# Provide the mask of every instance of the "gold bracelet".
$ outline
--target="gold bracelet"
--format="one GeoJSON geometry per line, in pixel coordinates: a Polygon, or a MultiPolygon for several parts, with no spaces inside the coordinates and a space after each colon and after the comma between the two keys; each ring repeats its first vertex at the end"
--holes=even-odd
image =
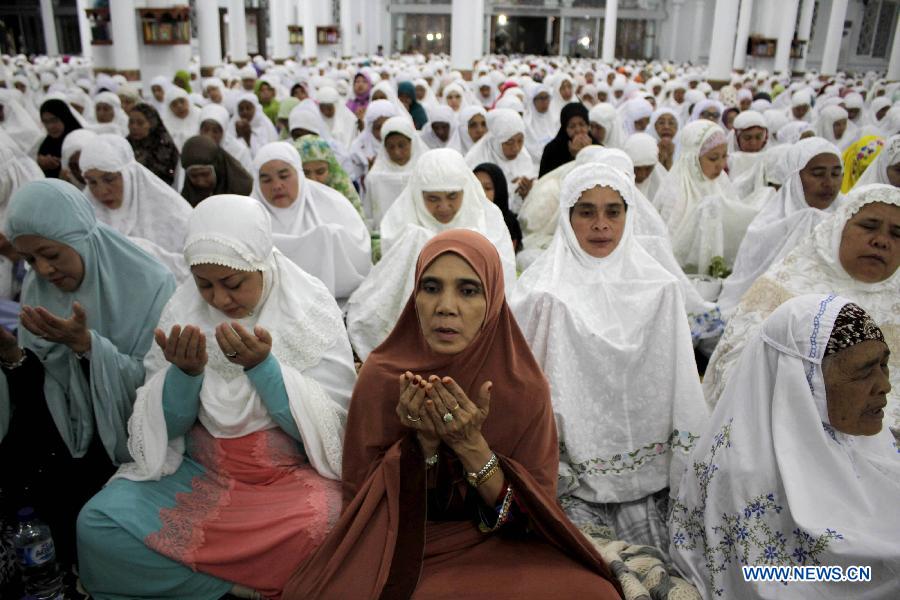
{"type": "Polygon", "coordinates": [[[486,474],[498,464],[497,456],[492,452],[490,457],[483,467],[477,472],[466,472],[466,478],[469,484],[473,487],[480,485],[478,482],[483,481],[486,474]]]}

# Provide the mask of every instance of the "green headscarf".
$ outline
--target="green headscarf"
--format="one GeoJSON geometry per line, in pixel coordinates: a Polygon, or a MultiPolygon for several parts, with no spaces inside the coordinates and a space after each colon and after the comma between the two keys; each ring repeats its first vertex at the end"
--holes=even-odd
{"type": "Polygon", "coordinates": [[[272,122],[277,128],[277,120],[280,108],[280,102],[274,98],[267,104],[263,104],[261,99],[259,97],[259,90],[263,84],[272,87],[272,84],[264,79],[258,79],[254,85],[254,92],[259,101],[264,113],[272,122]]]}
{"type": "Polygon", "coordinates": [[[307,134],[292,142],[300,155],[302,163],[317,161],[327,162],[329,169],[329,177],[325,184],[341,193],[344,197],[348,199],[361,216],[365,219],[360,199],[347,173],[340,165],[327,141],[316,135],[307,134]]]}
{"type": "MultiPolygon", "coordinates": [[[[115,464],[129,461],[127,425],[138,388],[144,383],[143,359],[153,342],[153,333],[165,305],[175,289],[174,277],[166,268],[119,232],[97,221],[89,202],[82,192],[70,184],[56,179],[46,179],[25,184],[11,197],[5,234],[12,241],[23,235],[34,235],[68,245],[80,255],[84,265],[84,276],[79,288],[72,292],[62,291],[32,270],[25,277],[21,297],[22,304],[43,307],[57,316],[69,318],[75,300],[85,308],[91,335],[90,378],[85,378],[79,360],[69,347],[39,337],[22,327],[18,331],[19,344],[33,352],[44,366],[44,394],[50,413],[73,458],[83,457],[97,432],[107,453],[115,464]]],[[[5,375],[0,374],[0,404],[9,407],[9,392],[5,375]]],[[[14,399],[29,402],[35,398],[14,399]]]]}
{"type": "Polygon", "coordinates": [[[192,93],[192,88],[190,84],[191,78],[189,72],[185,70],[177,70],[174,79],[181,84],[180,87],[184,88],[188,94],[192,93]]]}
{"type": "MultiPolygon", "coordinates": [[[[293,108],[300,104],[300,100],[292,96],[281,101],[280,104],[277,116],[276,129],[279,125],[278,121],[285,120],[285,121],[289,120],[289,116],[293,108]]],[[[286,127],[280,131],[280,138],[283,142],[289,140],[290,136],[290,131],[289,127],[286,127]]]]}

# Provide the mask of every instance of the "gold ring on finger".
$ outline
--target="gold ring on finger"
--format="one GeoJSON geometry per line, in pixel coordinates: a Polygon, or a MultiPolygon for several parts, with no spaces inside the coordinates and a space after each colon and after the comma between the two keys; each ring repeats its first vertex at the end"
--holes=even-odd
{"type": "Polygon", "coordinates": [[[421,418],[415,418],[408,414],[406,416],[409,422],[417,422],[421,421],[421,418]]]}
{"type": "Polygon", "coordinates": [[[460,407],[461,406],[457,403],[454,407],[450,407],[449,410],[451,411],[455,411],[459,409],[460,407]]]}

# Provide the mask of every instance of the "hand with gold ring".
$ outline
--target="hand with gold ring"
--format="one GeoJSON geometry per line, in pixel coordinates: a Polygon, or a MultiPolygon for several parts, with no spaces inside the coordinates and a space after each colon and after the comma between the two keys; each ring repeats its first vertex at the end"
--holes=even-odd
{"type": "Polygon", "coordinates": [[[477,403],[471,401],[466,394],[451,377],[440,378],[434,375],[429,377],[425,413],[430,419],[436,431],[444,442],[453,449],[461,445],[472,445],[481,438],[480,428],[488,415],[492,383],[484,382],[480,389],[477,403]]]}

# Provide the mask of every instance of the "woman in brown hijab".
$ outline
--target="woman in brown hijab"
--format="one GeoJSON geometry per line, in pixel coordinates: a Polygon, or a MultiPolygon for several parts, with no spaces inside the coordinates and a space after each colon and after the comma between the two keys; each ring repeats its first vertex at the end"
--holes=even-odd
{"type": "Polygon", "coordinates": [[[231,194],[249,196],[253,187],[253,178],[237,160],[208,137],[198,135],[188,139],[182,148],[181,163],[185,171],[185,179],[181,194],[193,207],[212,195],[231,194]]]}
{"type": "Polygon", "coordinates": [[[570,523],[555,501],[558,460],[557,436],[547,384],[506,303],[500,259],[491,242],[476,232],[456,228],[439,234],[424,247],[417,262],[415,290],[392,333],[364,364],[351,402],[343,453],[344,511],[332,534],[287,584],[282,598],[431,598],[436,597],[619,598],[611,572],[589,542],[570,523]]]}

